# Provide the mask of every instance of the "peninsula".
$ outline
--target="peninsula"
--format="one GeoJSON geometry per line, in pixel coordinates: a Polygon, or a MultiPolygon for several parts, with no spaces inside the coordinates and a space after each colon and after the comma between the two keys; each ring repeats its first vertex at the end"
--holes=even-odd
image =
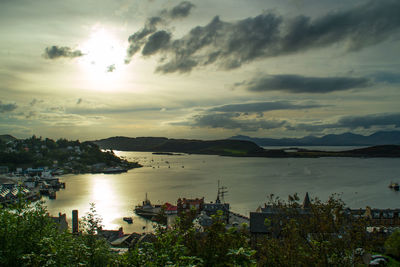
{"type": "Polygon", "coordinates": [[[36,137],[34,134],[31,138],[23,139],[18,139],[8,135],[0,135],[0,165],[2,172],[14,171],[18,169],[36,168],[43,167],[54,170],[55,173],[63,174],[68,173],[112,173],[126,171],[133,168],[141,167],[141,165],[135,162],[129,162],[116,156],[112,151],[102,151],[97,144],[89,142],[72,141],[64,139],[53,140],[48,138],[36,137]]]}

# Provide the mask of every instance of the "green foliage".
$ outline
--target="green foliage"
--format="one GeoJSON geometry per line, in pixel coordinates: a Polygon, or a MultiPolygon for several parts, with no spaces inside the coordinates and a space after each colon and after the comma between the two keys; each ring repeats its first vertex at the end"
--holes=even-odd
{"type": "Polygon", "coordinates": [[[385,247],[386,253],[395,257],[398,259],[400,258],[400,230],[397,230],[389,236],[389,237],[385,242],[385,247]]]}
{"type": "Polygon", "coordinates": [[[0,266],[53,266],[67,266],[70,259],[67,255],[72,255],[70,239],[67,233],[59,232],[53,221],[46,215],[46,211],[41,202],[38,202],[34,205],[30,205],[20,200],[16,205],[10,208],[1,207],[0,210],[0,266]]]}
{"type": "MultiPolygon", "coordinates": [[[[15,206],[9,207],[0,207],[0,266],[77,266],[81,265],[86,266],[107,266],[115,259],[105,241],[89,234],[79,235],[73,235],[67,232],[60,232],[54,222],[47,214],[47,212],[42,202],[38,202],[32,205],[21,200],[15,206]]],[[[93,230],[85,227],[95,225],[88,222],[84,227],[85,233],[91,233],[93,230]]]]}
{"type": "Polygon", "coordinates": [[[156,232],[156,237],[153,243],[143,242],[145,243],[138,244],[123,256],[122,262],[124,266],[190,266],[201,265],[202,261],[199,257],[189,255],[189,250],[184,246],[183,237],[177,230],[166,230],[162,228],[158,228],[156,232]]]}
{"type": "MultiPolygon", "coordinates": [[[[359,247],[369,252],[369,247],[365,237],[365,223],[361,220],[354,220],[349,216],[341,200],[334,197],[323,203],[315,198],[306,216],[300,216],[305,213],[299,209],[298,199],[295,195],[287,203],[271,197],[271,203],[281,210],[281,217],[267,219],[265,224],[278,233],[269,236],[256,244],[256,250],[250,247],[250,235],[246,226],[227,229],[222,212],[212,217],[213,221],[212,225],[199,232],[191,222],[195,214],[195,210],[183,214],[171,229],[160,225],[155,231],[152,242],[138,241],[132,244],[128,252],[121,255],[111,252],[109,245],[98,234],[101,229],[101,220],[93,204],[88,214],[81,219],[82,233],[77,235],[66,232],[60,232],[47,213],[43,203],[29,204],[21,200],[11,207],[0,207],[0,266],[233,266],[356,266],[361,262],[354,253],[359,247]]],[[[394,256],[399,254],[400,231],[394,233],[386,241],[385,246],[388,253],[394,256]]]]}

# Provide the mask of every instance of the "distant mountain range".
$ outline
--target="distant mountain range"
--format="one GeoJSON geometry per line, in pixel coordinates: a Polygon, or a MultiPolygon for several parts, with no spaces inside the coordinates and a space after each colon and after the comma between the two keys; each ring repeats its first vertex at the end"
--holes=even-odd
{"type": "Polygon", "coordinates": [[[364,146],[387,145],[400,145],[400,131],[381,131],[367,136],[350,133],[337,134],[332,134],[326,135],[322,137],[308,136],[301,138],[282,138],[278,139],[268,138],[255,138],[247,136],[241,135],[233,136],[228,139],[235,140],[242,140],[251,141],[255,143],[260,146],[364,146]]]}

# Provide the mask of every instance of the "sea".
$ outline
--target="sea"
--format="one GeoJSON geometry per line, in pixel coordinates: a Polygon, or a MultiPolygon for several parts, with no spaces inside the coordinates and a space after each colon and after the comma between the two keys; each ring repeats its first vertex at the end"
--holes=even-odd
{"type": "MultiPolygon", "coordinates": [[[[390,182],[400,182],[400,158],[342,158],[338,157],[314,158],[262,158],[228,157],[213,155],[180,154],[168,155],[156,155],[149,152],[132,152],[114,151],[115,154],[128,160],[139,162],[144,167],[132,169],[125,173],[113,174],[70,174],[61,176],[60,180],[66,183],[66,188],[57,192],[56,200],[44,199],[50,215],[56,216],[60,213],[66,213],[70,226],[72,210],[77,209],[80,217],[85,216],[89,210],[91,202],[95,205],[96,212],[102,219],[103,228],[113,230],[122,227],[125,233],[152,231],[155,224],[133,214],[134,207],[142,202],[146,195],[153,204],[162,204],[166,202],[176,205],[177,198],[205,198],[206,202],[216,201],[218,184],[227,188],[223,200],[230,205],[232,211],[247,216],[268,201],[271,194],[284,200],[290,195],[297,194],[302,201],[307,191],[311,197],[325,201],[334,193],[343,200],[349,208],[364,208],[368,206],[375,208],[400,208],[400,193],[387,188],[390,182]],[[123,217],[133,217],[133,224],[123,221],[123,217]]],[[[327,151],[338,151],[351,149],[357,147],[301,147],[327,151]]]]}

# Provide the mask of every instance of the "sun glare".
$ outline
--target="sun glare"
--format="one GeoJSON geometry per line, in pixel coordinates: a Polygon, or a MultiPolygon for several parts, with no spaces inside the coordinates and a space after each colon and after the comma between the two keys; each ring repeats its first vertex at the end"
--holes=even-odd
{"type": "Polygon", "coordinates": [[[124,60],[126,54],[126,50],[122,41],[118,40],[117,38],[104,28],[95,28],[89,38],[80,48],[84,55],[80,60],[81,65],[85,73],[85,77],[87,78],[98,87],[103,87],[113,83],[120,78],[125,67],[124,60]]]}

